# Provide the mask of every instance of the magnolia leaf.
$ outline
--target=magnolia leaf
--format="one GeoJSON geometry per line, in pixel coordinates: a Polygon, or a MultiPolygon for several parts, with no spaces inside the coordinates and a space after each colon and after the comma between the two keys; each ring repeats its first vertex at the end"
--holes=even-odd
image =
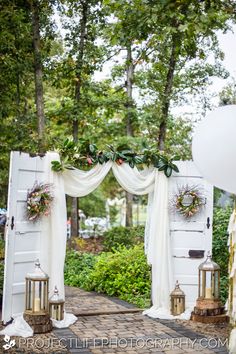
{"type": "Polygon", "coordinates": [[[137,163],[138,164],[143,162],[143,161],[142,157],[138,156],[135,156],[134,160],[136,164],[137,163]]]}
{"type": "Polygon", "coordinates": [[[134,168],[135,165],[133,160],[132,160],[130,161],[129,162],[129,166],[132,168],[134,168]]]}
{"type": "Polygon", "coordinates": [[[105,163],[104,162],[104,157],[102,156],[98,156],[98,162],[101,164],[105,163]]]}
{"type": "Polygon", "coordinates": [[[172,173],[172,168],[170,166],[166,166],[168,167],[164,170],[164,174],[165,172],[166,177],[170,177],[172,173]]]}
{"type": "Polygon", "coordinates": [[[178,169],[177,165],[173,164],[171,164],[171,166],[174,171],[178,173],[179,171],[179,167],[178,169]]]}
{"type": "Polygon", "coordinates": [[[117,153],[114,153],[112,159],[112,161],[116,161],[116,160],[118,157],[117,153]]]}
{"type": "Polygon", "coordinates": [[[162,167],[157,167],[159,171],[163,171],[166,170],[167,166],[165,165],[160,166],[162,167]]]}
{"type": "Polygon", "coordinates": [[[167,164],[162,161],[162,160],[158,160],[160,161],[157,161],[156,166],[160,171],[162,169],[163,171],[163,167],[164,169],[166,165],[167,164]]]}
{"type": "Polygon", "coordinates": [[[96,151],[96,145],[94,144],[89,144],[89,150],[92,154],[93,153],[96,151]]]}

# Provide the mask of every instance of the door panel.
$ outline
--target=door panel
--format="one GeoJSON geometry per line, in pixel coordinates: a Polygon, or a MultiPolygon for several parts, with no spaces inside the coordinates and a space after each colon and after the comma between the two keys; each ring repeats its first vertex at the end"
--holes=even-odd
{"type": "Polygon", "coordinates": [[[170,178],[169,189],[170,210],[169,214],[170,218],[170,236],[172,249],[174,276],[174,281],[178,280],[182,288],[186,295],[186,303],[189,307],[194,305],[198,294],[198,267],[205,259],[207,252],[212,250],[212,229],[213,207],[213,187],[209,183],[205,181],[197,170],[192,161],[181,161],[177,163],[180,172],[175,174],[170,178]],[[197,186],[202,192],[206,199],[206,203],[202,210],[190,219],[186,219],[177,212],[174,212],[171,205],[171,201],[176,193],[178,193],[178,189],[186,185],[197,186]],[[204,256],[201,258],[192,258],[188,255],[190,250],[204,251],[204,256]],[[209,218],[209,226],[207,218],[209,218]]]}
{"type": "Polygon", "coordinates": [[[45,177],[44,170],[44,158],[38,157],[31,157],[27,154],[18,152],[11,152],[9,184],[7,225],[6,230],[5,270],[4,278],[3,307],[2,318],[3,322],[7,322],[12,317],[24,311],[25,291],[25,275],[31,270],[33,270],[35,260],[40,257],[40,245],[41,235],[44,229],[44,223],[40,222],[35,223],[29,222],[26,218],[26,207],[27,191],[33,187],[35,181],[43,182],[45,177]]]}

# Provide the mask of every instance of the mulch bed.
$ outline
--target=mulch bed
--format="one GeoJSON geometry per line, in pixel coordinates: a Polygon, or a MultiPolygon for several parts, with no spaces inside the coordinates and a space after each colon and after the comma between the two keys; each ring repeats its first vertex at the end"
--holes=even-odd
{"type": "Polygon", "coordinates": [[[190,321],[181,320],[177,320],[175,321],[186,327],[200,334],[202,334],[208,337],[214,337],[223,339],[227,339],[229,336],[231,328],[229,323],[211,324],[207,324],[196,322],[189,320],[190,321]]]}

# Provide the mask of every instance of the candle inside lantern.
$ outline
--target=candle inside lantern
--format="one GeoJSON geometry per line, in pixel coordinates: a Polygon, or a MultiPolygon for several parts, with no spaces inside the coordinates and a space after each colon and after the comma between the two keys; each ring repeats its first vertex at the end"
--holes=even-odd
{"type": "Polygon", "coordinates": [[[57,320],[57,310],[55,305],[53,305],[52,310],[52,318],[57,320]]]}
{"type": "Polygon", "coordinates": [[[208,299],[211,299],[212,297],[212,293],[211,288],[206,288],[206,296],[204,296],[208,299]]]}
{"type": "Polygon", "coordinates": [[[40,310],[40,298],[35,298],[34,307],[34,312],[39,312],[40,310]]]}
{"type": "Polygon", "coordinates": [[[49,301],[50,316],[54,319],[59,321],[63,320],[64,316],[64,299],[60,298],[59,296],[59,292],[56,286],[55,286],[53,295],[52,296],[49,301]]]}

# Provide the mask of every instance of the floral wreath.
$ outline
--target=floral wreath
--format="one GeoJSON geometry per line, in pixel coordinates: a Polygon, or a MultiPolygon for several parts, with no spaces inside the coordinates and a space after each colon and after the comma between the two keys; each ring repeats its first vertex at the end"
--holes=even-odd
{"type": "Polygon", "coordinates": [[[201,209],[206,203],[206,199],[204,195],[202,193],[198,186],[190,186],[186,185],[179,188],[178,192],[174,197],[172,201],[172,205],[173,209],[186,218],[190,218],[199,212],[201,209]]]}
{"type": "Polygon", "coordinates": [[[33,221],[37,221],[40,217],[45,216],[49,216],[50,212],[51,203],[53,199],[50,189],[52,185],[51,184],[47,184],[35,182],[34,186],[33,187],[27,194],[27,216],[28,220],[33,221]]]}

